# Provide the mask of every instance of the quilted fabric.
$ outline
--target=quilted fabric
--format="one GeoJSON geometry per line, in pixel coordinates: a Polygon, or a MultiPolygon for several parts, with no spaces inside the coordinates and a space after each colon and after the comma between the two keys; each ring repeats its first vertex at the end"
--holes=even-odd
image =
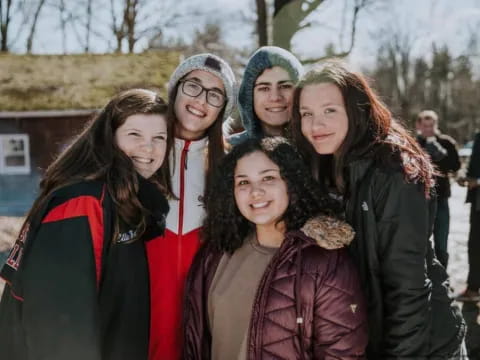
{"type": "MultiPolygon", "coordinates": [[[[355,267],[344,249],[326,250],[317,241],[297,230],[288,234],[284,242],[268,266],[259,286],[252,310],[248,342],[248,360],[327,359],[363,359],[367,340],[366,306],[355,267]]],[[[211,337],[206,319],[206,295],[221,254],[213,252],[206,247],[198,255],[191,270],[186,292],[184,331],[184,359],[209,359],[210,341],[211,337]]]]}

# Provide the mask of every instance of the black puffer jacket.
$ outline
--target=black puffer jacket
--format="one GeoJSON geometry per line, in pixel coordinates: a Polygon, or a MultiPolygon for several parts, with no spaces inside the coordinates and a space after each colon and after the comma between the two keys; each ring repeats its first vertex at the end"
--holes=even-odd
{"type": "Polygon", "coordinates": [[[355,230],[356,236],[349,248],[359,267],[361,279],[367,296],[369,329],[370,339],[367,354],[369,359],[409,359],[445,358],[457,350],[465,334],[465,325],[458,308],[452,304],[448,288],[448,276],[445,270],[435,258],[430,239],[435,209],[431,207],[433,203],[425,198],[423,186],[406,182],[401,169],[390,169],[374,165],[371,159],[363,159],[349,164],[349,194],[346,208],[347,220],[355,230]]]}

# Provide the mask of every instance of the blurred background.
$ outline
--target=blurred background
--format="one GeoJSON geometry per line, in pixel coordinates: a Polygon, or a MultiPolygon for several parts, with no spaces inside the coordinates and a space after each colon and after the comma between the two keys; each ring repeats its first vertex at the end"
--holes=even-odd
{"type": "MultiPolygon", "coordinates": [[[[292,51],[308,67],[329,57],[341,57],[354,68],[367,74],[394,114],[413,130],[417,113],[425,108],[438,112],[440,130],[456,139],[462,160],[467,161],[471,151],[471,140],[480,126],[480,0],[142,0],[0,0],[0,264],[16,235],[23,216],[33,202],[42,172],[75,134],[79,132],[94,112],[118,91],[133,87],[152,88],[165,97],[165,86],[169,76],[181,59],[194,53],[211,52],[220,55],[232,64],[239,78],[249,55],[258,47],[264,45],[277,45],[292,51]]],[[[455,287],[462,288],[466,275],[466,241],[468,233],[468,205],[464,204],[465,190],[454,185],[451,203],[452,213],[451,235],[449,244],[452,259],[449,268],[455,287]]]]}

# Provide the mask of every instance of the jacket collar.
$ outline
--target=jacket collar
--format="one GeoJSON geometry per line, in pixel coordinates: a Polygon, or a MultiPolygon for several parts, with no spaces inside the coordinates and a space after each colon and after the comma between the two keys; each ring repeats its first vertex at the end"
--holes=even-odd
{"type": "Polygon", "coordinates": [[[291,236],[300,238],[308,243],[313,243],[320,247],[327,249],[337,249],[342,248],[350,244],[353,239],[355,234],[352,227],[345,222],[334,217],[323,215],[319,215],[307,221],[299,231],[294,231],[290,233],[291,236]]]}
{"type": "Polygon", "coordinates": [[[204,149],[205,147],[208,143],[208,136],[206,136],[202,138],[197,140],[186,140],[178,138],[175,137],[175,149],[177,150],[181,150],[185,148],[188,143],[188,148],[190,151],[201,150],[199,149],[204,149]]]}

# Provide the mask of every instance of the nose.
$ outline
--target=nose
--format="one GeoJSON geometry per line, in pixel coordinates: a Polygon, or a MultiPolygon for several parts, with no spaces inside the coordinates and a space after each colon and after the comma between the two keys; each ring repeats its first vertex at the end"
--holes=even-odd
{"type": "Polygon", "coordinates": [[[195,98],[196,101],[202,104],[205,104],[207,99],[207,91],[204,90],[206,89],[202,89],[202,92],[196,97],[195,98]]]}
{"type": "Polygon", "coordinates": [[[275,87],[273,87],[269,94],[270,96],[270,100],[273,101],[278,101],[282,98],[282,94],[280,90],[275,87]]]}
{"type": "Polygon", "coordinates": [[[251,189],[251,197],[255,199],[260,197],[264,195],[265,191],[259,184],[253,184],[252,188],[251,189]]]}
{"type": "Polygon", "coordinates": [[[312,129],[314,130],[322,128],[326,125],[325,124],[324,120],[322,116],[315,116],[312,120],[312,129]]]}
{"type": "Polygon", "coordinates": [[[145,139],[142,143],[141,146],[148,151],[152,151],[154,147],[153,140],[149,139],[145,139]]]}

